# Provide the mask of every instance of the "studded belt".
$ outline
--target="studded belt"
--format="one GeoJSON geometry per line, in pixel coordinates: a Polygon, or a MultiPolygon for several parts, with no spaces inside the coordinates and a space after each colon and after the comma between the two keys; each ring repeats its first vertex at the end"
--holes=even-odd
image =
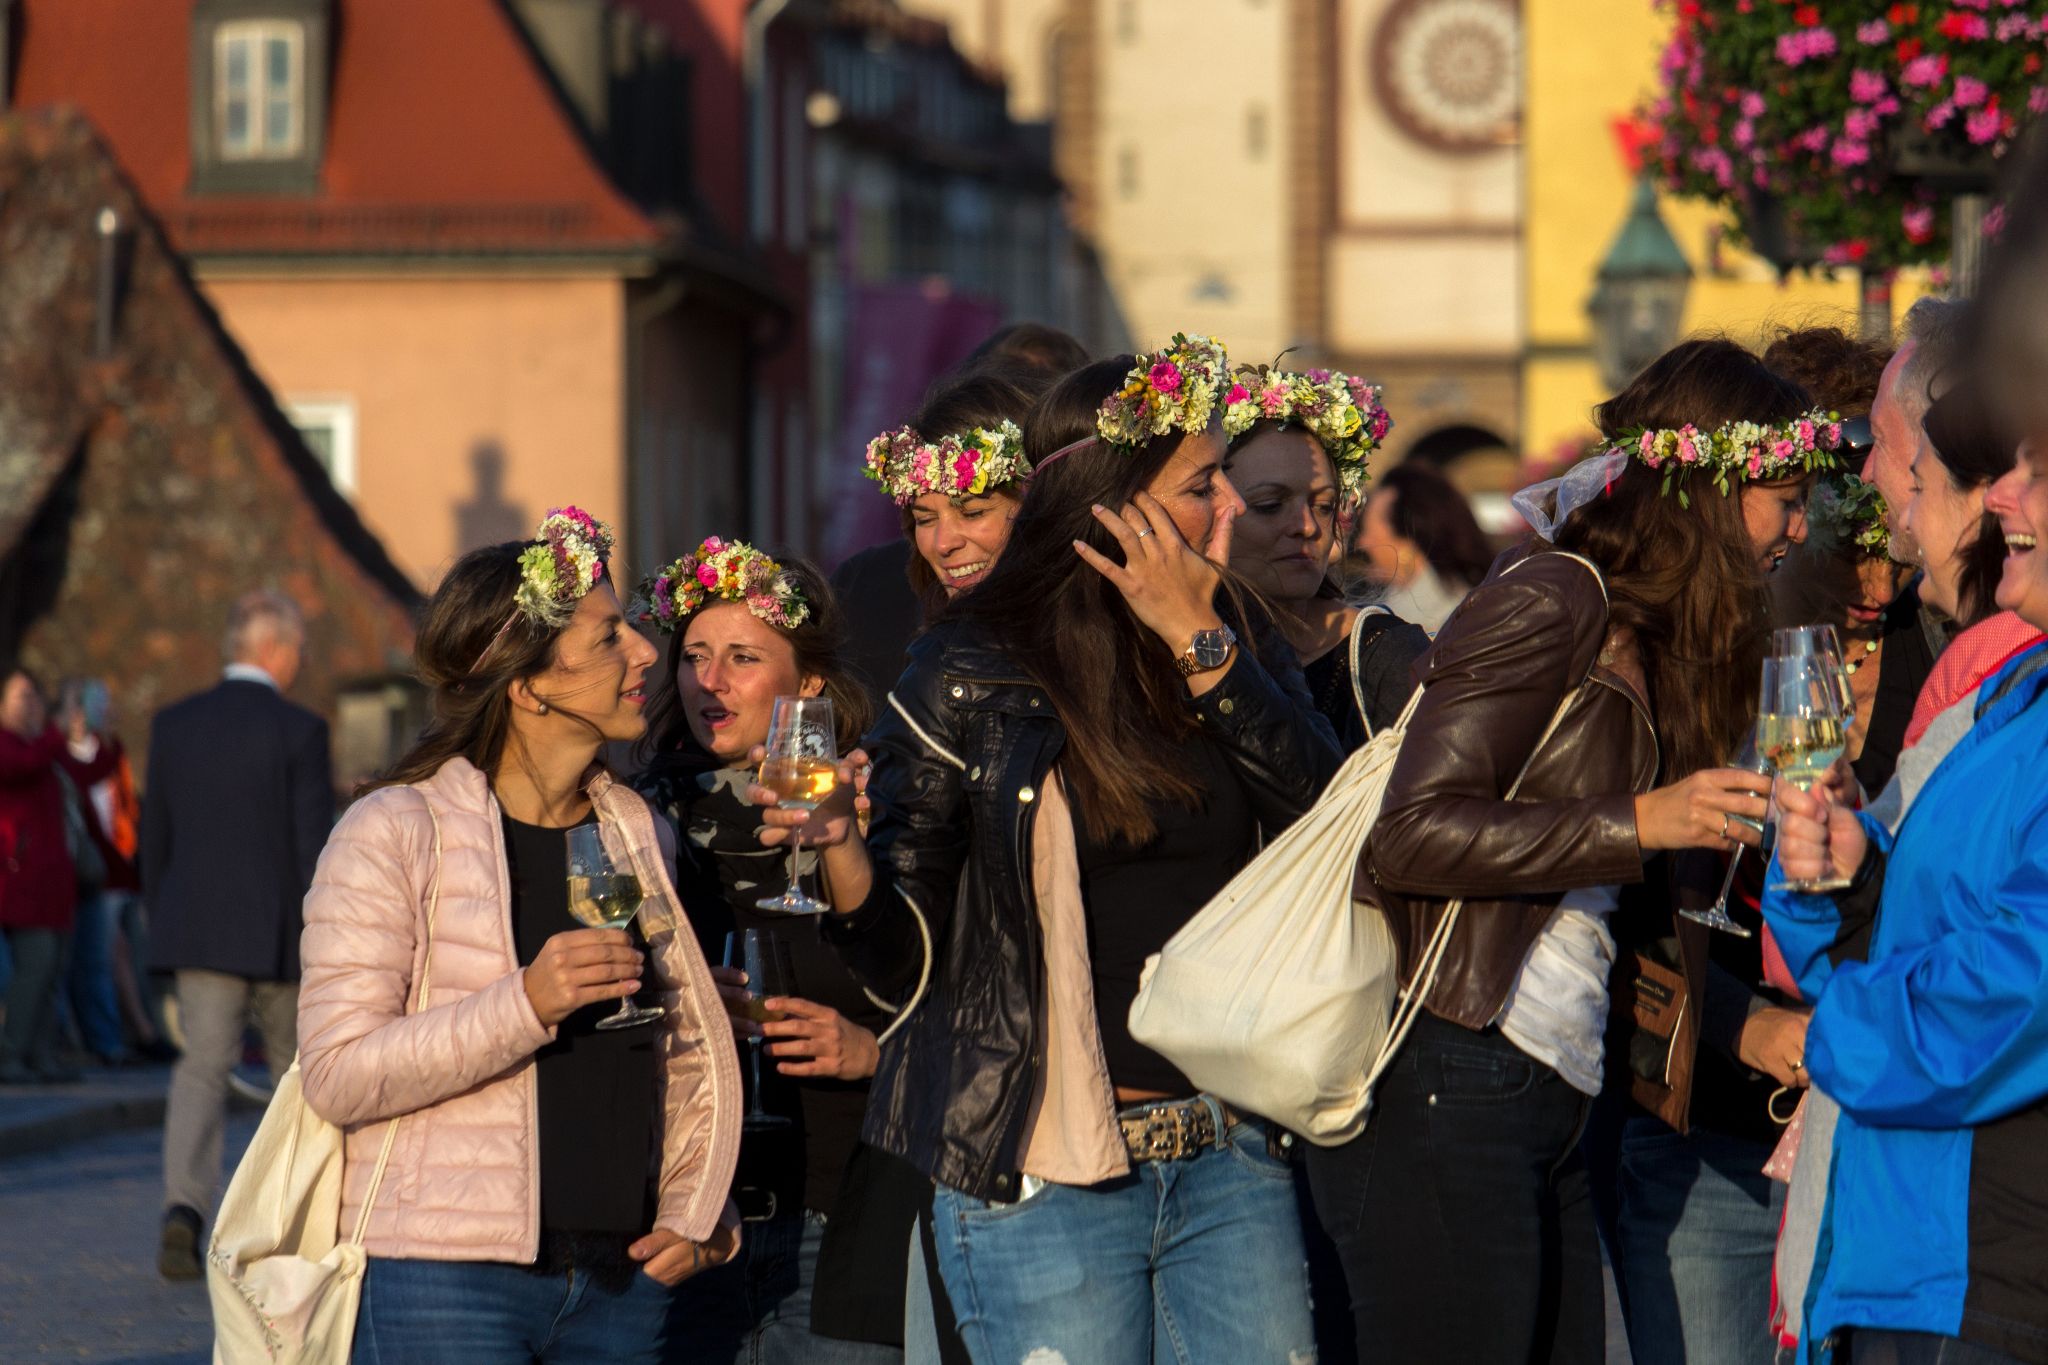
{"type": "Polygon", "coordinates": [[[1229,1127],[1242,1120],[1226,1107],[1200,1096],[1183,1100],[1151,1103],[1119,1112],[1118,1121],[1130,1160],[1137,1162],[1185,1159],[1218,1144],[1229,1127]],[[1223,1110],[1223,1127],[1219,1130],[1217,1112],[1223,1110]]]}

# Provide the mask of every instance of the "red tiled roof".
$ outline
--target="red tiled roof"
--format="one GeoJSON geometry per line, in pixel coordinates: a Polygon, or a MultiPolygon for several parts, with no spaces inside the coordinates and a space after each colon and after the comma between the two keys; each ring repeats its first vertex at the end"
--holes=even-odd
{"type": "Polygon", "coordinates": [[[192,0],[25,0],[15,92],[18,107],[64,102],[82,107],[106,136],[179,248],[192,253],[598,252],[645,249],[659,241],[659,229],[608,182],[499,0],[335,0],[333,75],[320,191],[308,196],[191,195],[188,73],[192,0]]]}

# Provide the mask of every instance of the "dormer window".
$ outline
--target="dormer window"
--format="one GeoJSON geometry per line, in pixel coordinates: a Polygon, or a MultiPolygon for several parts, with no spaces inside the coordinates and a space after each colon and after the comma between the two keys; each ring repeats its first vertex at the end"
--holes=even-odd
{"type": "Polygon", "coordinates": [[[305,32],[301,23],[277,21],[244,21],[221,24],[214,32],[215,127],[218,154],[222,160],[274,160],[298,157],[304,142],[305,110],[305,32]]]}
{"type": "Polygon", "coordinates": [[[333,0],[194,0],[191,24],[191,192],[198,194],[309,194],[318,192],[326,126],[333,0]]]}

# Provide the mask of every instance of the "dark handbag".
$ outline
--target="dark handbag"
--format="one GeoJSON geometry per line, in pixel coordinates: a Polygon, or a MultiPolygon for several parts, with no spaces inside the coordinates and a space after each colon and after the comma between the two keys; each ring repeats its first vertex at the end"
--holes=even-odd
{"type": "Polygon", "coordinates": [[[1698,1051],[1699,1012],[1684,974],[1655,960],[1640,949],[1625,953],[1616,974],[1615,1011],[1634,1022],[1625,1035],[1629,1097],[1680,1134],[1687,1132],[1693,1073],[1698,1051]]]}
{"type": "Polygon", "coordinates": [[[84,805],[84,798],[67,773],[59,768],[53,770],[62,790],[63,812],[67,850],[73,864],[77,895],[80,901],[88,901],[98,896],[106,884],[108,873],[106,861],[92,835],[84,805]]]}

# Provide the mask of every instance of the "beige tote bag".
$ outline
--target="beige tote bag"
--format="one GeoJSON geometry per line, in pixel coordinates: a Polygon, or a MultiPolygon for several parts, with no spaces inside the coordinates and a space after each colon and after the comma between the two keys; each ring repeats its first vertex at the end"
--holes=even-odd
{"type": "MultiPolygon", "coordinates": [[[[216,1336],[215,1365],[281,1362],[285,1365],[345,1365],[350,1358],[366,1260],[362,1243],[402,1118],[390,1121],[355,1228],[344,1242],[339,1225],[344,1167],[344,1131],[313,1112],[304,1099],[297,1059],[280,1081],[256,1133],[228,1187],[208,1247],[206,1271],[216,1336]]],[[[426,1008],[441,865],[440,826],[429,805],[434,824],[434,874],[426,921],[426,945],[414,1012],[426,1008]]]]}
{"type": "MultiPolygon", "coordinates": [[[[1399,989],[1399,959],[1383,911],[1352,897],[1354,871],[1380,809],[1405,732],[1423,694],[1418,686],[1396,721],[1348,758],[1314,806],[1261,852],[1147,962],[1127,1021],[1132,1038],[1166,1057],[1200,1089],[1326,1147],[1354,1138],[1365,1127],[1373,1087],[1407,1035],[1436,977],[1463,902],[1451,901],[1425,947],[1409,991],[1399,989]]],[[[1577,688],[1563,698],[1528,761],[1548,743],[1577,688]]],[[[1505,796],[1514,798],[1530,765],[1526,762],[1505,796]]],[[[1357,631],[1353,631],[1353,677],[1357,686],[1357,631]]]]}

